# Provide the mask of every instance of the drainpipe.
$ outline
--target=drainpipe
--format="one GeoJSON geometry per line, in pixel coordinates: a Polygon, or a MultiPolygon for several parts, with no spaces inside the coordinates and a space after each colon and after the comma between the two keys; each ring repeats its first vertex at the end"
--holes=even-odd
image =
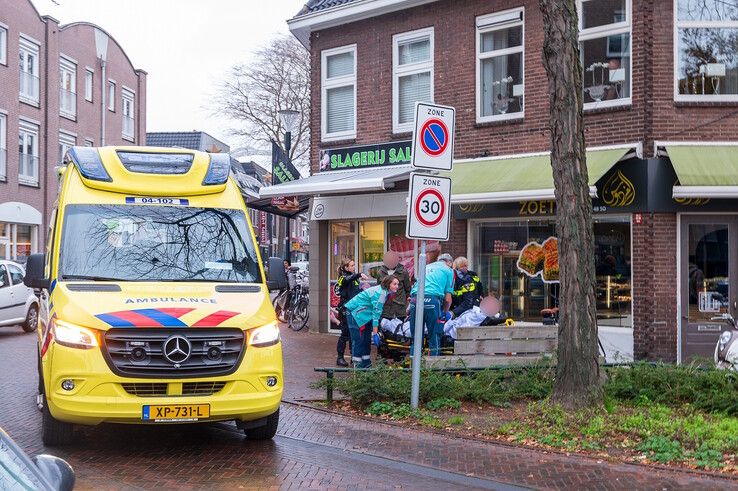
{"type": "Polygon", "coordinates": [[[107,93],[106,72],[106,60],[100,57],[101,67],[101,75],[102,79],[101,86],[102,90],[101,105],[101,129],[100,146],[105,146],[106,124],[106,97],[107,93]]]}

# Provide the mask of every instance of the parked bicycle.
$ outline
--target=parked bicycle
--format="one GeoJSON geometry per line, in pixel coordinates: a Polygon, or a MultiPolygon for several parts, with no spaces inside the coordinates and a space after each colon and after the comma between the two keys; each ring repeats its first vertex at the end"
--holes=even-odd
{"type": "Polygon", "coordinates": [[[287,272],[288,287],[279,292],[273,301],[273,306],[278,319],[281,322],[287,323],[292,330],[299,331],[303,329],[307,324],[309,317],[309,286],[308,288],[309,279],[307,271],[301,269],[296,266],[291,266],[287,272]]]}

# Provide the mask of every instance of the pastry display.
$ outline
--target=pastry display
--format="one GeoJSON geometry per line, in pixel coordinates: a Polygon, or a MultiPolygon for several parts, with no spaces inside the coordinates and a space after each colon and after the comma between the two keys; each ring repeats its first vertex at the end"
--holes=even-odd
{"type": "Polygon", "coordinates": [[[542,277],[544,281],[553,282],[559,280],[558,242],[556,238],[549,238],[543,243],[542,248],[544,255],[544,260],[542,277]]]}
{"type": "Polygon", "coordinates": [[[532,241],[524,247],[520,254],[518,262],[518,267],[529,275],[534,276],[540,271],[544,264],[544,251],[541,245],[532,241]]]}

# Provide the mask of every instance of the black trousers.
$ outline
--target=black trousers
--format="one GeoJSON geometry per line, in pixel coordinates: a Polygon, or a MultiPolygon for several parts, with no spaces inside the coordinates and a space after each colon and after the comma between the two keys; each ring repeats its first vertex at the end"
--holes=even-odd
{"type": "Polygon", "coordinates": [[[339,357],[343,357],[345,353],[346,347],[348,344],[349,348],[349,353],[350,355],[351,345],[350,333],[349,329],[344,312],[340,308],[339,312],[339,316],[341,333],[338,339],[337,344],[337,353],[339,357]]]}

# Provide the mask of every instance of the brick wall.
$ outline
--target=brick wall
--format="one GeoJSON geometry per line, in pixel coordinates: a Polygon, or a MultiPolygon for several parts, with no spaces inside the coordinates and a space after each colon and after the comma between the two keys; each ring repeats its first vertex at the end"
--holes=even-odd
{"type": "Polygon", "coordinates": [[[642,224],[633,223],[632,228],[633,307],[634,317],[634,354],[636,359],[676,361],[677,355],[677,222],[675,214],[642,214],[642,224]]]}
{"type": "MultiPolygon", "coordinates": [[[[7,114],[7,178],[5,182],[0,181],[0,202],[21,201],[42,212],[43,222],[39,228],[37,248],[42,250],[48,225],[47,220],[57,194],[57,179],[54,167],[59,163],[59,130],[76,135],[76,144],[83,145],[86,138],[92,139],[96,146],[100,144],[101,113],[100,108],[102,83],[100,66],[96,54],[94,35],[95,26],[86,22],[61,26],[50,16],[41,17],[29,0],[0,0],[0,23],[8,26],[7,66],[0,64],[0,111],[7,114]],[[18,124],[21,117],[39,125],[39,185],[35,187],[18,184],[18,124]],[[19,101],[19,69],[18,64],[19,40],[21,33],[39,43],[39,105],[32,105],[19,101]],[[59,115],[59,62],[61,53],[76,61],[76,118],[68,119],[59,115]],[[93,102],[86,101],[84,95],[85,67],[94,68],[93,102]]],[[[135,143],[145,142],[146,73],[135,69],[121,47],[111,38],[108,45],[108,78],[116,80],[116,112],[106,112],[106,144],[133,144],[122,139],[121,87],[125,85],[136,92],[135,130],[136,134],[135,143]]]]}

